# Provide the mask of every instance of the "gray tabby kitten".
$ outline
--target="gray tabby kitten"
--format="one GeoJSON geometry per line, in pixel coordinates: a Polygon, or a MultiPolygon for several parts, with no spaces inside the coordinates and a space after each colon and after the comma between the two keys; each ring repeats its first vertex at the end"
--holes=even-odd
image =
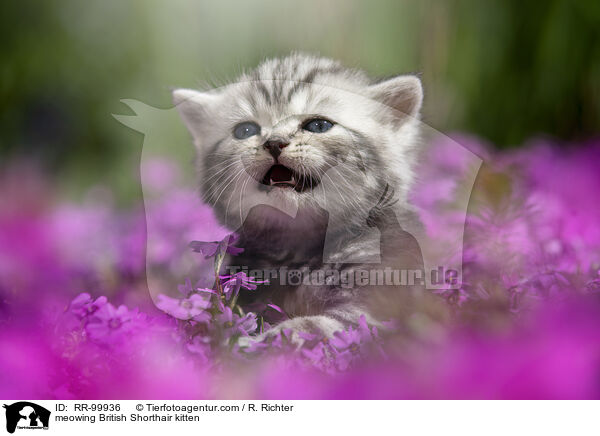
{"type": "MultiPolygon", "coordinates": [[[[422,88],[418,77],[405,75],[374,82],[362,71],[346,68],[334,60],[294,53],[285,58],[267,60],[232,84],[205,92],[183,89],[174,90],[174,101],[193,138],[198,153],[198,169],[203,197],[224,225],[240,234],[241,238],[236,245],[245,248],[241,255],[228,259],[229,265],[278,271],[282,268],[304,270],[331,269],[344,272],[385,267],[422,269],[421,253],[417,244],[400,223],[411,215],[406,194],[413,178],[412,170],[419,133],[419,112],[422,101],[422,88]]],[[[371,322],[406,315],[416,294],[415,288],[366,283],[356,286],[341,286],[339,282],[283,284],[277,274],[265,285],[241,297],[244,304],[271,302],[280,306],[291,317],[266,332],[268,336],[289,328],[293,331],[316,331],[328,336],[356,322],[362,313],[371,322]]]]}

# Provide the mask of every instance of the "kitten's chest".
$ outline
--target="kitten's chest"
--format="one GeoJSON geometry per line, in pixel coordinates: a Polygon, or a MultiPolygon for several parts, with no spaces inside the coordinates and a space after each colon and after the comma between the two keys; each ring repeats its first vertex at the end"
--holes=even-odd
{"type": "Polygon", "coordinates": [[[243,272],[259,281],[266,281],[255,290],[247,291],[240,294],[240,302],[244,305],[256,303],[273,303],[280,307],[290,307],[289,299],[295,299],[297,295],[303,294],[306,286],[305,276],[312,270],[318,270],[323,268],[322,255],[318,250],[297,249],[293,247],[285,248],[276,244],[270,249],[265,249],[247,244],[243,253],[237,256],[231,256],[226,260],[228,273],[243,272]]]}
{"type": "Polygon", "coordinates": [[[347,286],[347,280],[348,272],[353,270],[358,264],[344,262],[334,263],[323,263],[323,252],[314,252],[309,255],[291,250],[284,253],[278,252],[271,255],[258,255],[246,250],[243,255],[230,258],[230,265],[237,271],[243,271],[259,280],[265,280],[269,282],[258,286],[256,290],[245,291],[240,294],[240,303],[250,309],[271,303],[280,307],[290,316],[307,316],[321,313],[329,307],[352,298],[355,291],[347,286]]]}
{"type": "Polygon", "coordinates": [[[261,285],[255,290],[245,292],[240,297],[241,304],[250,304],[258,302],[276,304],[285,310],[289,315],[300,316],[318,313],[341,298],[345,298],[349,290],[340,288],[340,280],[344,275],[344,271],[356,266],[357,262],[370,255],[378,255],[378,234],[375,239],[365,232],[327,240],[325,223],[310,232],[297,232],[291,225],[288,232],[243,232],[239,245],[245,249],[240,255],[227,259],[231,272],[243,271],[259,280],[268,280],[268,284],[261,285]]]}

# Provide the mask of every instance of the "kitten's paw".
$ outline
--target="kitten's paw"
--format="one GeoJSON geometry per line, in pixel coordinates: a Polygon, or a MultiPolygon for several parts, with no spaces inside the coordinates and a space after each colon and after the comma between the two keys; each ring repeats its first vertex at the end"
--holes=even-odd
{"type": "Polygon", "coordinates": [[[248,337],[241,337],[238,341],[239,346],[245,348],[245,351],[251,351],[269,347],[279,348],[290,347],[296,350],[300,348],[308,341],[318,338],[333,337],[334,332],[344,330],[344,325],[339,321],[334,318],[325,315],[315,316],[299,317],[286,320],[274,326],[260,335],[248,337]]]}
{"type": "Polygon", "coordinates": [[[260,341],[258,340],[259,336],[242,336],[237,339],[237,345],[241,348],[246,349],[251,348],[255,348],[256,346],[260,341]]]}
{"type": "Polygon", "coordinates": [[[290,328],[286,328],[283,322],[282,325],[275,326],[259,335],[253,336],[243,336],[239,338],[237,342],[238,346],[248,352],[256,351],[268,347],[281,348],[289,346],[295,349],[299,348],[304,344],[304,340],[299,332],[290,328]]]}

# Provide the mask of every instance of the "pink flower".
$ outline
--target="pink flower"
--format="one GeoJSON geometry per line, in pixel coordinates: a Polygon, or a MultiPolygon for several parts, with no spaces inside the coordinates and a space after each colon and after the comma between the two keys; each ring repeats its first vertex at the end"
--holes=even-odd
{"type": "Polygon", "coordinates": [[[194,250],[192,251],[204,254],[206,258],[213,257],[227,253],[235,256],[243,252],[243,248],[235,247],[232,245],[239,239],[239,235],[231,234],[225,237],[222,241],[209,242],[193,241],[188,245],[194,250]]]}
{"type": "Polygon", "coordinates": [[[106,303],[96,311],[90,319],[85,328],[90,338],[104,342],[114,342],[122,339],[124,335],[132,330],[134,326],[133,321],[140,315],[129,311],[127,307],[122,305],[117,308],[110,303],[106,303]]]}
{"type": "Polygon", "coordinates": [[[357,330],[351,326],[345,331],[339,331],[334,333],[334,337],[328,342],[332,345],[336,360],[340,370],[346,370],[351,364],[355,360],[366,354],[366,345],[372,343],[373,333],[367,324],[365,315],[361,315],[359,319],[359,324],[357,330]]]}
{"type": "Polygon", "coordinates": [[[312,349],[306,348],[302,348],[301,352],[304,357],[307,358],[310,363],[318,367],[322,365],[327,359],[325,343],[324,345],[323,342],[318,342],[312,349]]]}
{"type": "Polygon", "coordinates": [[[255,313],[249,313],[242,317],[233,313],[232,309],[228,307],[224,307],[222,313],[216,316],[216,320],[223,329],[225,337],[229,338],[235,335],[239,334],[247,336],[251,333],[255,332],[258,326],[255,313]]]}
{"type": "Polygon", "coordinates": [[[258,280],[253,277],[248,276],[243,272],[239,272],[232,275],[228,275],[220,276],[220,279],[223,280],[223,291],[225,296],[227,300],[229,300],[236,297],[242,287],[248,290],[257,290],[257,285],[267,283],[269,282],[266,280],[262,281],[258,280]]]}
{"type": "Polygon", "coordinates": [[[210,314],[206,311],[211,305],[210,301],[203,296],[196,294],[191,295],[189,298],[183,299],[176,299],[160,294],[158,297],[157,307],[168,314],[178,319],[185,320],[192,320],[199,322],[207,322],[210,318],[210,314]]]}
{"type": "Polygon", "coordinates": [[[82,293],[73,299],[69,305],[69,310],[75,315],[79,318],[82,319],[92,315],[101,308],[107,304],[107,297],[101,296],[94,300],[92,298],[89,293],[82,293]]]}
{"type": "Polygon", "coordinates": [[[186,348],[200,359],[202,363],[207,363],[211,355],[211,343],[210,337],[200,335],[196,335],[186,346],[186,348]]]}

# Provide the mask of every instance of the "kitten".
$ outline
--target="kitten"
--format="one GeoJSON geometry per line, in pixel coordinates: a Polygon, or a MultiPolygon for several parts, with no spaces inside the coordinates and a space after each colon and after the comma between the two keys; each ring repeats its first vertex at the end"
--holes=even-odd
{"type": "MultiPolygon", "coordinates": [[[[219,220],[229,228],[238,232],[241,238],[237,245],[244,248],[243,254],[228,259],[229,265],[275,271],[331,269],[343,273],[386,266],[403,269],[423,270],[421,254],[416,239],[403,230],[404,220],[413,219],[406,195],[413,179],[413,165],[419,137],[419,112],[422,102],[422,86],[417,76],[403,75],[380,81],[371,80],[363,71],[346,68],[334,60],[293,53],[285,58],[267,60],[229,85],[205,92],[183,89],[174,90],[174,101],[197,147],[199,178],[204,201],[212,206],[219,220]],[[370,263],[379,258],[380,264],[370,263]]],[[[269,301],[280,306],[291,317],[266,332],[271,335],[288,328],[294,331],[316,331],[329,336],[355,322],[364,313],[370,323],[408,313],[419,288],[364,283],[359,286],[342,286],[339,282],[281,283],[281,271],[266,284],[240,298],[244,304],[269,301]]]]}

